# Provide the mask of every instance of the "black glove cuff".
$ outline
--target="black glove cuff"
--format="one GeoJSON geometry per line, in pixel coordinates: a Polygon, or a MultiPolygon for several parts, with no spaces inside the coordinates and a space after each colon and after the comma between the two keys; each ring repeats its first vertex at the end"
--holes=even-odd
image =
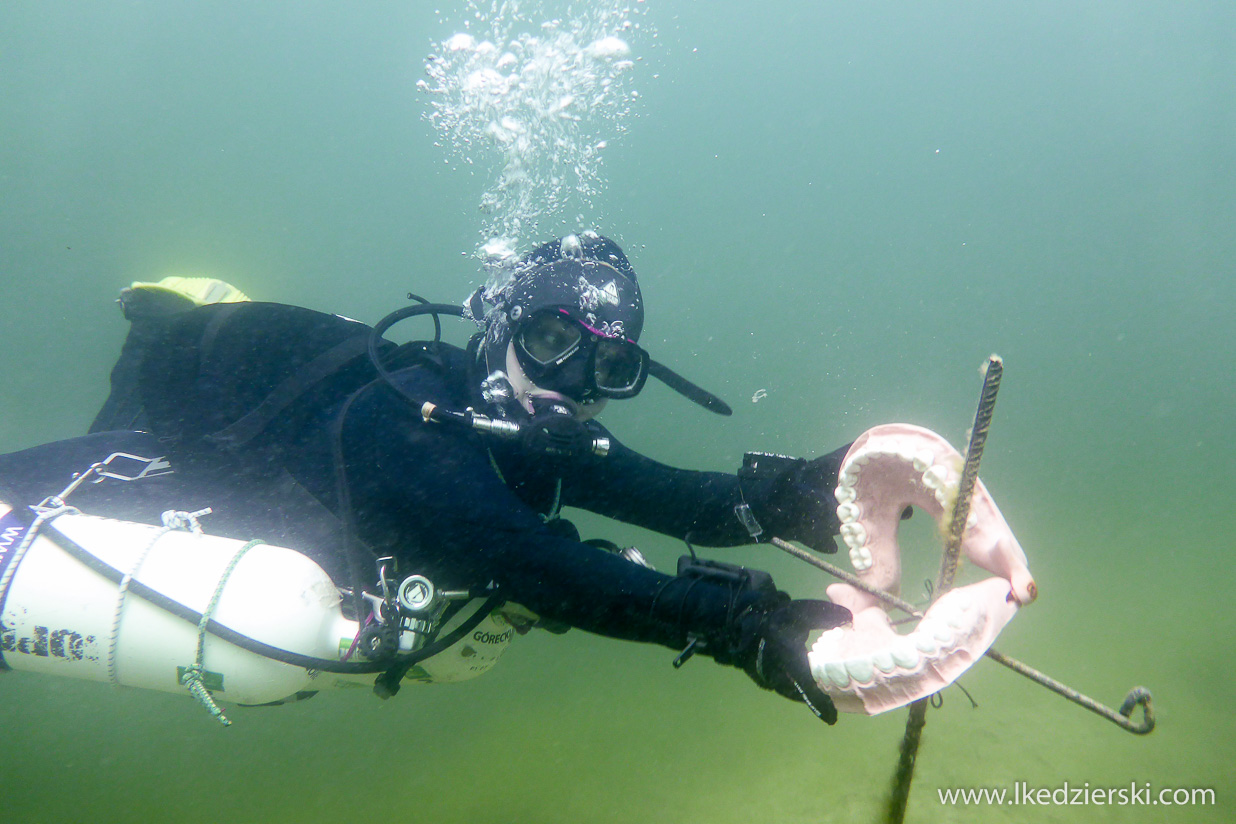
{"type": "Polygon", "coordinates": [[[754,542],[766,541],[775,535],[787,535],[784,514],[774,502],[777,488],[783,484],[784,476],[799,469],[807,463],[805,459],[765,452],[749,452],[744,455],[743,463],[737,474],[741,503],[733,508],[737,517],[754,542]]]}
{"type": "Polygon", "coordinates": [[[669,579],[661,588],[654,600],[650,617],[664,628],[661,643],[680,650],[694,642],[693,652],[703,652],[713,657],[732,658],[736,649],[742,646],[743,639],[755,631],[746,627],[747,613],[765,612],[788,600],[788,596],[769,587],[770,591],[740,588],[736,585],[725,585],[697,577],[680,575],[669,579]],[[739,617],[744,620],[740,627],[739,617]]]}
{"type": "Polygon", "coordinates": [[[829,454],[810,460],[766,453],[747,453],[738,475],[740,493],[752,516],[762,529],[761,537],[766,540],[774,535],[791,540],[798,540],[823,551],[834,551],[830,537],[838,533],[840,524],[837,518],[834,494],[841,462],[849,449],[848,445],[829,454]]]}
{"type": "Polygon", "coordinates": [[[761,670],[761,660],[767,634],[769,617],[776,609],[791,602],[789,595],[778,591],[774,597],[766,596],[750,604],[734,616],[727,626],[706,637],[705,653],[710,655],[717,663],[733,666],[744,670],[762,686],[767,686],[767,681],[761,670]]]}

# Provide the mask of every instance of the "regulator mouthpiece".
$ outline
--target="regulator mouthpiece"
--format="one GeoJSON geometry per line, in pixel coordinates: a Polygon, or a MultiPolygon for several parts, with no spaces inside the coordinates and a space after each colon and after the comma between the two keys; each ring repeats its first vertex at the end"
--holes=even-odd
{"type": "Polygon", "coordinates": [[[595,435],[585,424],[574,416],[574,411],[569,405],[552,400],[542,410],[538,410],[531,420],[521,424],[521,442],[526,450],[556,458],[573,459],[591,456],[603,457],[609,453],[610,442],[608,437],[595,435]]]}

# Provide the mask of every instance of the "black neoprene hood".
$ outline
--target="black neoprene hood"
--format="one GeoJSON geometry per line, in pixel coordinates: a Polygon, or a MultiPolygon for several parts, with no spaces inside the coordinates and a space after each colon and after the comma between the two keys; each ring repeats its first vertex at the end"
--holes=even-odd
{"type": "Polygon", "coordinates": [[[592,232],[547,242],[527,255],[524,270],[507,289],[502,302],[510,321],[517,322],[530,313],[553,307],[564,307],[605,335],[638,340],[643,324],[643,303],[635,271],[620,247],[613,240],[592,232]]]}
{"type": "Polygon", "coordinates": [[[504,307],[509,318],[514,324],[544,309],[563,308],[603,335],[637,341],[642,330],[643,314],[642,297],[637,283],[609,263],[571,258],[540,265],[524,274],[514,283],[504,307]]]}
{"type": "Polygon", "coordinates": [[[487,327],[483,349],[489,371],[505,369],[506,346],[521,320],[540,310],[561,307],[604,335],[638,340],[643,324],[643,303],[635,272],[622,250],[614,241],[595,233],[590,232],[544,243],[525,257],[514,280],[493,298],[494,307],[485,317],[487,327]]]}

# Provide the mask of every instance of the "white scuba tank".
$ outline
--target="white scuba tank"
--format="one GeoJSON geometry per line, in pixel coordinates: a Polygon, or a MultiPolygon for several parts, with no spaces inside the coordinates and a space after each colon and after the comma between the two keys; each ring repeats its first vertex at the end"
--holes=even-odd
{"type": "MultiPolygon", "coordinates": [[[[47,537],[46,530],[58,530],[99,560],[199,614],[216,599],[209,617],[240,634],[286,651],[338,662],[347,652],[357,634],[357,624],[342,615],[340,594],[328,575],[312,560],[292,549],[260,543],[249,546],[237,540],[67,512],[46,521],[20,557],[15,557],[26,530],[7,505],[0,505],[0,654],[9,668],[188,694],[180,678],[198,659],[198,626],[168,612],[86,566],[47,537]]],[[[267,658],[206,633],[203,645],[204,684],[220,702],[261,704],[285,700],[302,691],[373,683],[374,676],[323,673],[267,658]]],[[[501,615],[491,614],[458,643],[412,668],[407,678],[423,682],[465,680],[491,668],[514,634],[501,615]]]]}

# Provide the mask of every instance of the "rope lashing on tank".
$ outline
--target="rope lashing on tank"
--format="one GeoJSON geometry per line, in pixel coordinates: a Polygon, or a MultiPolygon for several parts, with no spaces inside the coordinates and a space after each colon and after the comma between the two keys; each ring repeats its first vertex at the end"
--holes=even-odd
{"type": "Polygon", "coordinates": [[[91,465],[84,471],[74,476],[69,484],[59,493],[45,498],[37,505],[29,508],[35,513],[35,517],[20,543],[15,550],[11,561],[0,578],[0,603],[4,603],[4,595],[24,556],[44,524],[65,513],[81,514],[79,510],[67,504],[65,499],[90,478],[96,476],[93,482],[97,483],[106,476],[123,480],[132,480],[146,474],[160,465],[162,458],[147,459],[121,452],[110,454],[106,459],[91,465]],[[118,459],[134,460],[143,465],[142,471],[132,477],[109,470],[109,466],[118,459]]]}
{"type": "Polygon", "coordinates": [[[66,513],[79,513],[74,507],[69,506],[58,498],[52,498],[56,503],[51,506],[46,506],[46,501],[37,507],[33,507],[36,515],[31,525],[26,531],[22,540],[15,549],[11,560],[0,579],[0,604],[5,603],[5,595],[13,577],[27,551],[34,541],[43,525],[66,513]]]}
{"type": "Polygon", "coordinates": [[[196,534],[204,534],[199,519],[213,512],[211,507],[206,508],[193,512],[170,510],[163,512],[161,518],[165,529],[186,531],[196,534]]]}
{"type": "Polygon", "coordinates": [[[198,625],[196,656],[195,663],[185,669],[180,682],[205,707],[209,714],[224,726],[230,726],[232,722],[226,717],[215,701],[212,694],[205,684],[204,648],[208,625],[221,597],[229,577],[244,555],[252,548],[265,542],[259,539],[253,539],[241,547],[233,556],[219,578],[213,595],[202,615],[198,625]]]}
{"type": "Polygon", "coordinates": [[[118,587],[118,596],[109,639],[107,665],[108,676],[111,683],[116,686],[120,685],[116,659],[120,628],[127,596],[132,581],[157,543],[168,533],[175,530],[183,530],[198,534],[203,534],[199,518],[211,513],[210,507],[192,513],[183,511],[169,510],[162,513],[163,527],[157,530],[145,547],[139,554],[131,569],[126,572],[118,587]]]}
{"type": "Polygon", "coordinates": [[[15,550],[11,561],[0,578],[0,603],[4,603],[4,597],[13,576],[20,565],[23,557],[37,536],[43,524],[49,522],[64,513],[79,513],[77,509],[68,505],[64,499],[92,475],[100,472],[103,467],[107,465],[107,461],[94,463],[86,470],[73,478],[70,484],[57,495],[47,497],[36,506],[30,508],[37,514],[15,550]]]}

